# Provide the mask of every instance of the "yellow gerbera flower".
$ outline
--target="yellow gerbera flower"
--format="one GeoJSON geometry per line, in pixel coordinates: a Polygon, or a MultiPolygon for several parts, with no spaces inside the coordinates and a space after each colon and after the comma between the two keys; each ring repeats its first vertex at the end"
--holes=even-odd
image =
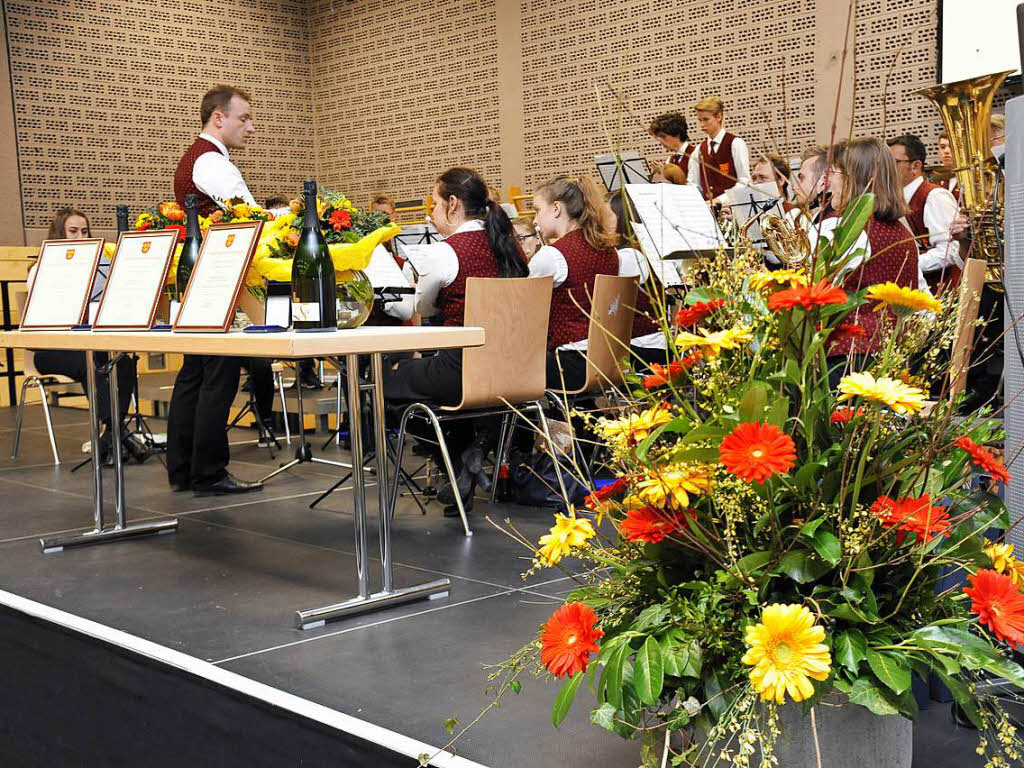
{"type": "Polygon", "coordinates": [[[742,326],[738,327],[715,332],[711,332],[705,329],[699,329],[699,333],[683,332],[678,335],[676,339],[677,346],[683,349],[698,347],[708,356],[718,356],[723,349],[736,349],[742,344],[748,342],[752,339],[752,334],[749,328],[742,326]]]}
{"type": "Polygon", "coordinates": [[[676,464],[658,467],[656,473],[647,476],[638,482],[636,495],[623,501],[628,506],[635,504],[637,499],[647,505],[658,507],[667,507],[677,510],[682,510],[690,506],[690,496],[710,492],[711,486],[712,469],[710,465],[700,464],[676,464]]]}
{"type": "Polygon", "coordinates": [[[900,316],[919,311],[939,312],[942,308],[942,302],[923,291],[897,285],[894,281],[870,286],[867,291],[866,298],[881,302],[874,310],[879,311],[883,306],[887,306],[895,313],[900,316]]]}
{"type": "Polygon", "coordinates": [[[742,659],[743,663],[754,667],[749,675],[755,689],[765,701],[775,700],[779,704],[784,703],[786,692],[796,703],[814,695],[814,688],[810,679],[823,681],[828,678],[831,667],[830,651],[824,643],[825,629],[815,624],[810,612],[804,605],[775,603],[762,610],[761,622],[746,629],[745,640],[749,648],[742,659]]]}
{"type": "Polygon", "coordinates": [[[538,559],[541,564],[548,567],[553,566],[565,556],[570,554],[573,549],[585,546],[588,540],[596,536],[595,531],[590,521],[586,519],[577,518],[574,507],[569,506],[569,515],[555,514],[555,524],[550,531],[539,539],[540,547],[537,552],[538,559]]]}
{"type": "Polygon", "coordinates": [[[797,269],[783,269],[783,270],[759,272],[750,276],[749,281],[750,288],[759,292],[769,287],[773,288],[780,285],[787,285],[791,287],[806,287],[808,283],[807,278],[803,270],[797,269]]]}
{"type": "Polygon", "coordinates": [[[870,401],[882,403],[897,413],[917,413],[923,406],[926,393],[919,388],[907,385],[898,380],[886,377],[876,378],[868,372],[856,372],[843,377],[839,383],[839,391],[843,393],[839,400],[848,400],[858,396],[870,401]]]}
{"type": "Polygon", "coordinates": [[[1024,586],[1024,563],[1013,556],[1015,545],[990,542],[986,541],[984,552],[991,558],[993,565],[993,569],[1002,574],[1009,576],[1013,583],[1019,587],[1024,586]]]}
{"type": "Polygon", "coordinates": [[[608,442],[618,447],[639,444],[644,440],[659,426],[670,422],[674,416],[667,407],[657,406],[637,413],[628,414],[618,419],[611,419],[601,418],[597,420],[595,428],[608,442]]]}

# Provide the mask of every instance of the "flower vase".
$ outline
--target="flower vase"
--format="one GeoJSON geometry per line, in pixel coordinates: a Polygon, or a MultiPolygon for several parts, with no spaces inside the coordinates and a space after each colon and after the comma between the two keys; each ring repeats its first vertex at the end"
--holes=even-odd
{"type": "Polygon", "coordinates": [[[337,290],[337,321],[339,329],[348,329],[360,327],[368,318],[372,310],[374,297],[373,288],[366,274],[361,270],[337,270],[336,274],[337,290]]]}

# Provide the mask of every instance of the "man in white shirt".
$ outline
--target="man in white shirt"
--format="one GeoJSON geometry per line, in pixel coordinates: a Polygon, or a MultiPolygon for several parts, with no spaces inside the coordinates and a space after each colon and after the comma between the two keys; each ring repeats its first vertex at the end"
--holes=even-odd
{"type": "Polygon", "coordinates": [[[919,250],[919,266],[930,286],[935,290],[941,284],[956,279],[963,264],[959,251],[959,244],[950,234],[951,226],[958,213],[958,205],[952,193],[940,186],[924,179],[923,174],[926,149],[920,139],[914,135],[906,134],[890,140],[888,145],[897,167],[898,174],[903,185],[904,198],[910,210],[905,217],[908,226],[916,238],[919,250]]]}
{"type": "Polygon", "coordinates": [[[723,128],[724,104],[720,98],[713,96],[702,100],[695,105],[698,123],[706,137],[690,156],[687,182],[698,187],[704,198],[710,202],[719,200],[725,191],[740,183],[750,183],[749,151],[746,142],[723,128]]]}

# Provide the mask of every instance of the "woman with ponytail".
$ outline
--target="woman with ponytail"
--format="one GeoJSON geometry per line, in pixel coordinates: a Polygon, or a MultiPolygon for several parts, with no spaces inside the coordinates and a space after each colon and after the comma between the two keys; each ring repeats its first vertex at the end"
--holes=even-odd
{"type": "MultiPolygon", "coordinates": [[[[467,278],[526,277],[528,270],[510,221],[501,206],[490,200],[485,180],[473,169],[456,166],[438,177],[433,189],[434,208],[431,214],[433,224],[445,240],[429,246],[430,252],[424,261],[430,264],[429,272],[419,275],[412,301],[414,310],[425,317],[440,316],[444,325],[461,326],[464,322],[467,278]]],[[[443,350],[434,355],[402,361],[386,375],[384,385],[385,399],[396,402],[425,401],[445,405],[457,405],[462,397],[462,350],[443,350]]],[[[459,478],[459,490],[465,502],[471,501],[473,489],[490,441],[490,425],[457,420],[447,422],[445,435],[459,478]]],[[[454,504],[454,493],[450,487],[439,489],[438,497],[443,503],[454,504]]],[[[445,515],[458,516],[457,508],[445,509],[445,515]]]]}
{"type": "Polygon", "coordinates": [[[533,200],[536,224],[549,244],[540,248],[529,262],[530,276],[552,275],[554,288],[549,321],[547,383],[550,388],[578,389],[586,379],[586,342],[589,330],[590,300],[598,274],[618,275],[619,259],[615,249],[619,241],[613,215],[596,183],[589,177],[570,178],[560,175],[535,190],[533,200]]]}

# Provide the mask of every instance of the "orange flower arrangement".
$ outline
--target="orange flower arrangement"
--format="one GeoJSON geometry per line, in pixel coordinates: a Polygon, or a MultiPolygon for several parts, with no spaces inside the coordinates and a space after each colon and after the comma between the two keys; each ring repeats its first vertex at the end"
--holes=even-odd
{"type": "Polygon", "coordinates": [[[865,412],[864,407],[859,407],[855,408],[847,406],[838,406],[830,416],[830,423],[833,424],[843,425],[847,424],[854,418],[862,416],[865,412]]]}
{"type": "Polygon", "coordinates": [[[823,280],[817,283],[807,286],[798,286],[773,293],[768,299],[768,308],[773,311],[780,311],[791,310],[797,306],[802,306],[806,311],[818,306],[823,306],[831,304],[842,304],[848,301],[848,294],[843,290],[833,285],[827,280],[823,280]]]}
{"type": "Polygon", "coordinates": [[[931,505],[929,494],[914,498],[910,497],[899,500],[895,500],[887,496],[880,496],[871,507],[870,513],[881,520],[883,528],[897,528],[897,545],[902,545],[906,533],[913,533],[919,541],[928,541],[938,535],[948,536],[950,525],[949,515],[945,507],[931,505]]]}
{"type": "Polygon", "coordinates": [[[991,630],[998,639],[1013,646],[1024,644],[1024,595],[1018,589],[1009,576],[986,569],[968,577],[971,586],[963,589],[964,593],[972,598],[971,612],[978,614],[979,621],[991,630]]]}
{"type": "Polygon", "coordinates": [[[715,299],[707,302],[698,302],[682,309],[677,312],[676,319],[677,325],[688,327],[693,327],[725,305],[726,301],[723,299],[715,299]]]}
{"type": "Polygon", "coordinates": [[[350,228],[352,224],[351,214],[348,210],[342,209],[335,209],[331,214],[328,222],[335,231],[339,231],[350,228]]]}
{"type": "Polygon", "coordinates": [[[687,514],[692,515],[692,511],[688,510],[676,511],[664,511],[648,506],[629,510],[626,517],[619,525],[619,531],[629,541],[641,541],[649,543],[657,543],[663,540],[665,536],[670,535],[685,528],[687,524],[687,514]]]}
{"type": "Polygon", "coordinates": [[[721,462],[729,472],[747,481],[762,483],[771,476],[788,472],[795,465],[796,453],[794,441],[776,426],[766,423],[744,423],[735,428],[722,442],[719,450],[721,462]]]}
{"type": "Polygon", "coordinates": [[[618,495],[628,488],[629,477],[620,477],[602,488],[596,490],[585,498],[584,503],[585,507],[592,510],[608,499],[618,495]]]}
{"type": "Polygon", "coordinates": [[[600,649],[597,642],[605,633],[596,627],[598,616],[588,605],[579,602],[564,604],[553,613],[544,627],[541,639],[541,661],[555,677],[572,677],[579,672],[586,671],[591,653],[597,653],[600,649]]]}
{"type": "Polygon", "coordinates": [[[170,221],[175,222],[179,222],[185,220],[185,211],[179,206],[177,202],[164,202],[159,205],[159,210],[160,214],[170,221]]]}
{"type": "Polygon", "coordinates": [[[653,389],[673,382],[682,376],[683,372],[700,361],[702,357],[700,350],[695,350],[680,360],[674,360],[667,367],[656,363],[651,363],[650,368],[653,373],[644,377],[641,383],[645,389],[653,389]]]}
{"type": "Polygon", "coordinates": [[[967,437],[961,437],[955,441],[955,445],[968,453],[971,459],[972,463],[990,475],[996,483],[1007,483],[1011,478],[1002,462],[989,450],[979,445],[967,437]]]}

